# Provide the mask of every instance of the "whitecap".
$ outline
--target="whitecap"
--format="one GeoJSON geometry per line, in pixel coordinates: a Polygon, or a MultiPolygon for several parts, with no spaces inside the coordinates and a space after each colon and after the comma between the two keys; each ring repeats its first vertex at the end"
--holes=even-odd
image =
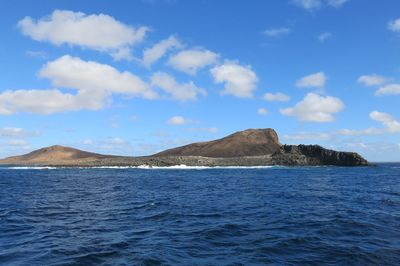
{"type": "Polygon", "coordinates": [[[3,167],[6,169],[23,170],[48,170],[57,169],[58,167],[41,166],[14,166],[10,167],[3,167]]]}

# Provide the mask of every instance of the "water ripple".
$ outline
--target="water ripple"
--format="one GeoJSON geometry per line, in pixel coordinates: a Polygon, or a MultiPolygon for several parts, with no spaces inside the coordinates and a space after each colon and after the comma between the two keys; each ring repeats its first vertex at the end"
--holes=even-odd
{"type": "Polygon", "coordinates": [[[171,169],[0,169],[0,264],[9,265],[268,265],[400,265],[400,184],[399,165],[389,164],[371,168],[340,168],[324,167],[245,169],[204,169],[200,171],[171,169]]]}

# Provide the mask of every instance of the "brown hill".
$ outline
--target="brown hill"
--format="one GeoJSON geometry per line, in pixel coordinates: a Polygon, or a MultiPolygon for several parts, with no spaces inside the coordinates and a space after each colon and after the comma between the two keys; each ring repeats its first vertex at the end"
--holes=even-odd
{"type": "Polygon", "coordinates": [[[278,136],[275,130],[269,128],[267,129],[250,129],[238,132],[217,140],[206,142],[195,143],[171,149],[153,155],[158,157],[167,156],[193,156],[216,157],[226,158],[229,157],[255,156],[268,155],[273,154],[280,151],[281,145],[279,142],[278,136]]]}
{"type": "Polygon", "coordinates": [[[56,145],[36,150],[25,155],[9,157],[0,161],[1,164],[39,164],[43,163],[47,164],[69,162],[75,162],[92,161],[105,158],[112,157],[109,156],[88,152],[68,147],[56,145]]]}

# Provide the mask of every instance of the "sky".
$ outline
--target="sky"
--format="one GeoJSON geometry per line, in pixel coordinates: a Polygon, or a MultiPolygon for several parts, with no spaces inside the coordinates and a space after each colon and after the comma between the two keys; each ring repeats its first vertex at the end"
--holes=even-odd
{"type": "Polygon", "coordinates": [[[400,161],[400,2],[396,0],[255,0],[251,1],[209,0],[194,1],[174,0],[100,1],[14,1],[4,0],[0,4],[3,15],[0,24],[0,157],[21,154],[46,146],[58,144],[100,153],[126,155],[149,155],[164,149],[199,141],[213,140],[247,128],[274,128],[279,135],[282,144],[317,144],[332,149],[357,152],[372,161],[400,161]]]}

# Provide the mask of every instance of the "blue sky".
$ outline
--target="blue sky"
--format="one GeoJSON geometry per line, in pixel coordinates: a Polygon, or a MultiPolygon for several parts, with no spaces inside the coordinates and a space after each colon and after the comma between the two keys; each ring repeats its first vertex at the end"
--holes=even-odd
{"type": "Polygon", "coordinates": [[[127,1],[70,1],[42,1],[38,4],[32,1],[2,1],[0,5],[3,15],[0,24],[0,72],[0,157],[24,153],[47,145],[60,144],[97,152],[127,155],[146,155],[168,148],[193,142],[215,139],[239,130],[250,128],[275,128],[284,144],[319,144],[328,148],[358,152],[371,161],[400,161],[400,3],[396,0],[377,1],[335,0],[205,1],[159,0],[127,1]]]}

